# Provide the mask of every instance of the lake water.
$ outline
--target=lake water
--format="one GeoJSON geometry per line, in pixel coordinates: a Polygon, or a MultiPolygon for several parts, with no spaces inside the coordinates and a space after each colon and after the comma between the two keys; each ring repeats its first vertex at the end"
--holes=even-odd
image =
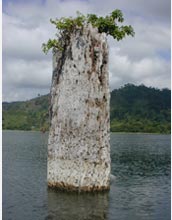
{"type": "Polygon", "coordinates": [[[39,132],[11,131],[3,131],[3,195],[3,220],[170,220],[170,179],[170,167],[171,169],[170,158],[171,154],[170,149],[170,135],[140,134],[111,134],[111,154],[112,174],[116,176],[111,185],[110,191],[106,193],[83,194],[59,192],[47,189],[46,176],[47,138],[49,134],[43,134],[39,132]]]}

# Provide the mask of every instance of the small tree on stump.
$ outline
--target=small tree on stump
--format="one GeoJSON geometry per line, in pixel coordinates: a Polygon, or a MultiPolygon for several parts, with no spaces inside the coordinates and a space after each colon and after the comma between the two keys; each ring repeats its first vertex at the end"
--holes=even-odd
{"type": "Polygon", "coordinates": [[[103,16],[98,17],[97,15],[93,14],[89,14],[86,16],[82,14],[79,12],[77,12],[77,17],[75,18],[70,17],[68,18],[63,17],[59,19],[55,19],[55,20],[50,19],[50,22],[55,25],[58,30],[59,30],[59,34],[56,35],[57,39],[49,39],[47,43],[43,43],[42,45],[42,49],[45,54],[47,54],[49,50],[53,48],[56,49],[63,50],[64,45],[66,45],[66,43],[69,39],[70,38],[70,34],[75,30],[82,28],[83,26],[88,24],[92,24],[93,27],[97,27],[99,33],[106,33],[107,35],[111,35],[112,37],[118,41],[123,39],[127,35],[134,36],[134,31],[131,25],[127,26],[123,26],[123,25],[119,26],[118,24],[124,22],[123,14],[122,14],[121,10],[115,9],[117,10],[112,11],[110,15],[109,16],[101,17],[103,16]]]}

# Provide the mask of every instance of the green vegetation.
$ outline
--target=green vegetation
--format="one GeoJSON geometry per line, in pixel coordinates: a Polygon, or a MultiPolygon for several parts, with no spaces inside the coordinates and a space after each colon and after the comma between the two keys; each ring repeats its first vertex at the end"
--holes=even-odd
{"type": "Polygon", "coordinates": [[[106,33],[107,35],[111,35],[112,37],[118,41],[123,39],[126,35],[129,35],[134,36],[134,31],[131,25],[127,26],[118,26],[118,23],[120,23],[124,22],[123,14],[120,10],[116,9],[109,15],[111,16],[101,17],[103,16],[98,17],[97,15],[93,14],[89,14],[86,16],[82,14],[79,12],[77,12],[77,17],[75,18],[70,17],[68,18],[63,17],[59,19],[54,20],[50,19],[50,22],[56,26],[56,27],[59,31],[59,36],[57,33],[56,38],[57,39],[49,39],[47,43],[43,43],[42,45],[42,49],[45,54],[47,54],[50,49],[53,48],[61,50],[63,50],[63,49],[70,38],[71,33],[75,30],[79,29],[86,25],[90,23],[93,27],[97,27],[100,34],[101,33],[106,33]]]}
{"type": "Polygon", "coordinates": [[[165,89],[161,90],[153,88],[149,88],[143,85],[137,86],[130,84],[126,84],[125,86],[119,89],[113,90],[111,94],[111,131],[118,132],[137,132],[160,133],[170,133],[171,129],[171,93],[169,89],[165,89]]]}
{"type": "MultiPolygon", "coordinates": [[[[118,132],[138,132],[161,133],[170,133],[171,129],[171,93],[169,89],[165,89],[161,90],[153,88],[149,88],[143,85],[137,86],[132,84],[128,84],[118,89],[116,89],[111,92],[111,100],[110,104],[111,114],[111,131],[118,132]]],[[[48,130],[49,124],[49,116],[48,112],[49,104],[49,95],[45,95],[36,98],[25,102],[16,102],[8,103],[4,102],[2,106],[3,108],[3,116],[2,121],[3,125],[3,129],[20,130],[48,130]]]]}
{"type": "Polygon", "coordinates": [[[45,96],[41,96],[37,98],[28,101],[7,103],[7,102],[2,103],[2,125],[3,129],[18,130],[48,130],[49,126],[49,115],[48,111],[49,101],[49,97],[50,96],[46,95],[45,96]]]}

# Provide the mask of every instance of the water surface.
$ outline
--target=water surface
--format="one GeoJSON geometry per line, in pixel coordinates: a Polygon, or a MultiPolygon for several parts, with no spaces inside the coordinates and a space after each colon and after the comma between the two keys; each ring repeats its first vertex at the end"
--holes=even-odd
{"type": "Polygon", "coordinates": [[[110,192],[106,193],[83,194],[58,192],[47,189],[46,176],[47,138],[49,134],[43,134],[39,132],[13,131],[3,131],[3,220],[57,220],[123,220],[170,220],[170,154],[170,135],[140,134],[111,134],[111,159],[112,173],[115,177],[111,184],[110,192]]]}

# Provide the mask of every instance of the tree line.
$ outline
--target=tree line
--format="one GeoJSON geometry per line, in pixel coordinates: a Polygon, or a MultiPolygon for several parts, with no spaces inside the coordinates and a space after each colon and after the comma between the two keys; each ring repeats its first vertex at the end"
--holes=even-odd
{"type": "MultiPolygon", "coordinates": [[[[160,133],[171,133],[171,91],[166,88],[161,90],[156,88],[147,87],[143,85],[138,86],[131,84],[127,84],[118,89],[114,89],[111,93],[110,108],[110,127],[112,132],[137,132],[160,133]]],[[[2,129],[19,130],[49,130],[49,95],[45,95],[23,102],[13,102],[9,103],[5,102],[2,105],[2,129]]]]}

